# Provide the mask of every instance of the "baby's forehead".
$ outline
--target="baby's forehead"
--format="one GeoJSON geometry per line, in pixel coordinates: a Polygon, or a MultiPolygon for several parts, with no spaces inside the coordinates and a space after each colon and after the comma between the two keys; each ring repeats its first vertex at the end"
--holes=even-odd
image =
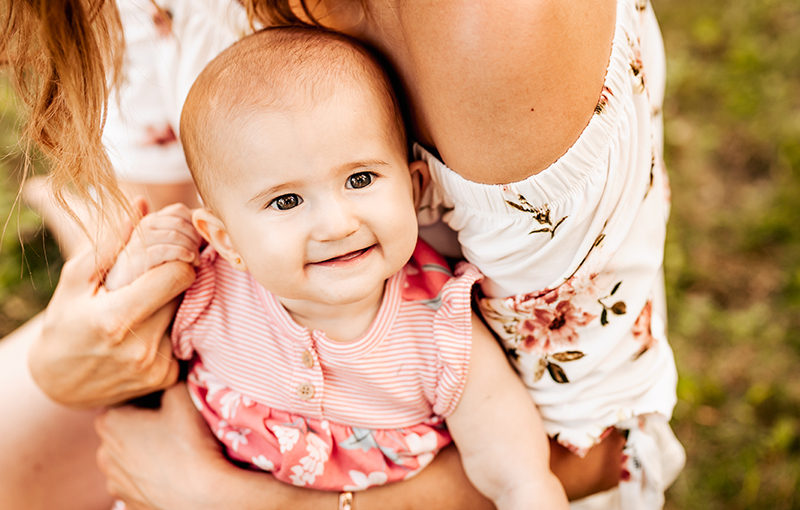
{"type": "Polygon", "coordinates": [[[197,127],[204,131],[213,132],[215,137],[233,145],[243,136],[251,135],[259,129],[278,119],[314,119],[314,123],[329,123],[331,137],[339,133],[336,119],[323,114],[327,109],[356,98],[361,106],[354,114],[372,125],[376,120],[382,128],[372,135],[384,137],[386,141],[405,147],[403,121],[391,95],[380,88],[383,84],[371,82],[369,78],[359,80],[351,79],[346,82],[330,82],[325,88],[318,86],[311,87],[301,81],[294,87],[288,87],[279,94],[266,85],[246,91],[229,90],[229,94],[238,96],[239,100],[222,105],[214,116],[216,120],[197,127]]]}
{"type": "Polygon", "coordinates": [[[406,159],[407,147],[393,104],[364,86],[346,88],[340,87],[325,96],[311,96],[299,92],[285,98],[280,106],[273,104],[255,104],[246,110],[239,107],[235,111],[219,112],[216,122],[207,123],[203,128],[205,138],[214,142],[204,146],[202,152],[206,153],[211,168],[225,168],[242,153],[260,153],[267,159],[270,154],[279,153],[299,147],[306,153],[325,153],[325,149],[331,144],[345,147],[354,134],[343,126],[354,124],[364,128],[360,130],[364,138],[390,149],[391,153],[406,159]],[[297,138],[306,141],[303,146],[294,145],[297,138]],[[304,136],[309,131],[313,136],[304,136]]]}
{"type": "Polygon", "coordinates": [[[391,83],[376,58],[355,41],[343,35],[308,28],[284,27],[263,31],[247,37],[223,52],[204,69],[192,88],[185,103],[180,129],[187,161],[199,188],[210,194],[212,182],[223,167],[217,165],[227,157],[221,153],[236,150],[237,142],[235,134],[241,134],[248,121],[269,112],[280,112],[285,115],[311,111],[319,105],[345,94],[358,94],[367,106],[364,115],[375,115],[386,128],[381,135],[406,153],[405,130],[391,83]]]}

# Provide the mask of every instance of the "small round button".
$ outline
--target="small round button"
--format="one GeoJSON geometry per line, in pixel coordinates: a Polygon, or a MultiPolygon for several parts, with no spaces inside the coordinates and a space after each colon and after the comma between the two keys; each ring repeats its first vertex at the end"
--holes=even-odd
{"type": "Polygon", "coordinates": [[[302,400],[308,400],[314,397],[315,389],[313,385],[309,383],[301,383],[297,388],[297,396],[302,400]]]}
{"type": "Polygon", "coordinates": [[[314,365],[314,360],[312,354],[307,350],[303,351],[303,352],[301,356],[302,362],[307,368],[312,368],[314,365]]]}

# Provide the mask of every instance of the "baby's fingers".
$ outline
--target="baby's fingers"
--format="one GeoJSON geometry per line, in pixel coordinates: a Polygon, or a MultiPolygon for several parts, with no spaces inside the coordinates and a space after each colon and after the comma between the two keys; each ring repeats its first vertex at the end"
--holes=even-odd
{"type": "Polygon", "coordinates": [[[156,244],[160,242],[172,242],[188,246],[199,246],[202,240],[202,238],[193,225],[190,218],[188,219],[182,216],[171,215],[161,212],[149,215],[142,221],[141,228],[145,243],[148,245],[156,244]],[[178,240],[183,238],[183,242],[178,240]]]}
{"type": "MultiPolygon", "coordinates": [[[[199,254],[202,238],[190,222],[181,217],[171,216],[151,215],[146,218],[147,222],[143,222],[135,239],[132,240],[128,246],[128,253],[132,260],[141,260],[143,256],[150,258],[150,251],[162,245],[172,245],[183,248],[193,254],[190,258],[182,257],[174,260],[181,260],[195,265],[199,264],[199,254]]],[[[144,265],[149,268],[166,261],[160,259],[156,262],[148,260],[144,265]]]]}
{"type": "Polygon", "coordinates": [[[181,261],[190,264],[194,263],[198,260],[197,249],[176,244],[159,244],[147,247],[147,258],[145,270],[155,267],[167,262],[174,261],[181,261]]]}
{"type": "Polygon", "coordinates": [[[174,216],[178,216],[188,220],[191,224],[192,210],[183,203],[178,202],[167,206],[163,208],[156,212],[156,214],[170,215],[174,216]]]}

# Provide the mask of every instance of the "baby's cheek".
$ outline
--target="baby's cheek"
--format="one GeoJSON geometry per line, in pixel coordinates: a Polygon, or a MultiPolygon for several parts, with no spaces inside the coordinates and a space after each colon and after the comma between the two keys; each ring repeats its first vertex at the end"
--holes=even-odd
{"type": "Polygon", "coordinates": [[[402,259],[403,266],[412,255],[417,243],[418,235],[418,227],[416,213],[412,207],[411,212],[405,211],[403,219],[397,222],[393,231],[397,242],[397,250],[403,255],[399,255],[402,259]]]}

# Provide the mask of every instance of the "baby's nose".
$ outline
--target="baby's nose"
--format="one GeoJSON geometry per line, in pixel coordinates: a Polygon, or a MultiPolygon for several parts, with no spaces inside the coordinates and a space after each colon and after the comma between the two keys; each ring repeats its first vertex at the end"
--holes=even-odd
{"type": "Polygon", "coordinates": [[[342,239],[348,237],[359,229],[360,223],[359,219],[352,206],[345,200],[339,200],[323,208],[317,213],[317,228],[315,229],[316,237],[321,241],[328,241],[342,239]]]}

